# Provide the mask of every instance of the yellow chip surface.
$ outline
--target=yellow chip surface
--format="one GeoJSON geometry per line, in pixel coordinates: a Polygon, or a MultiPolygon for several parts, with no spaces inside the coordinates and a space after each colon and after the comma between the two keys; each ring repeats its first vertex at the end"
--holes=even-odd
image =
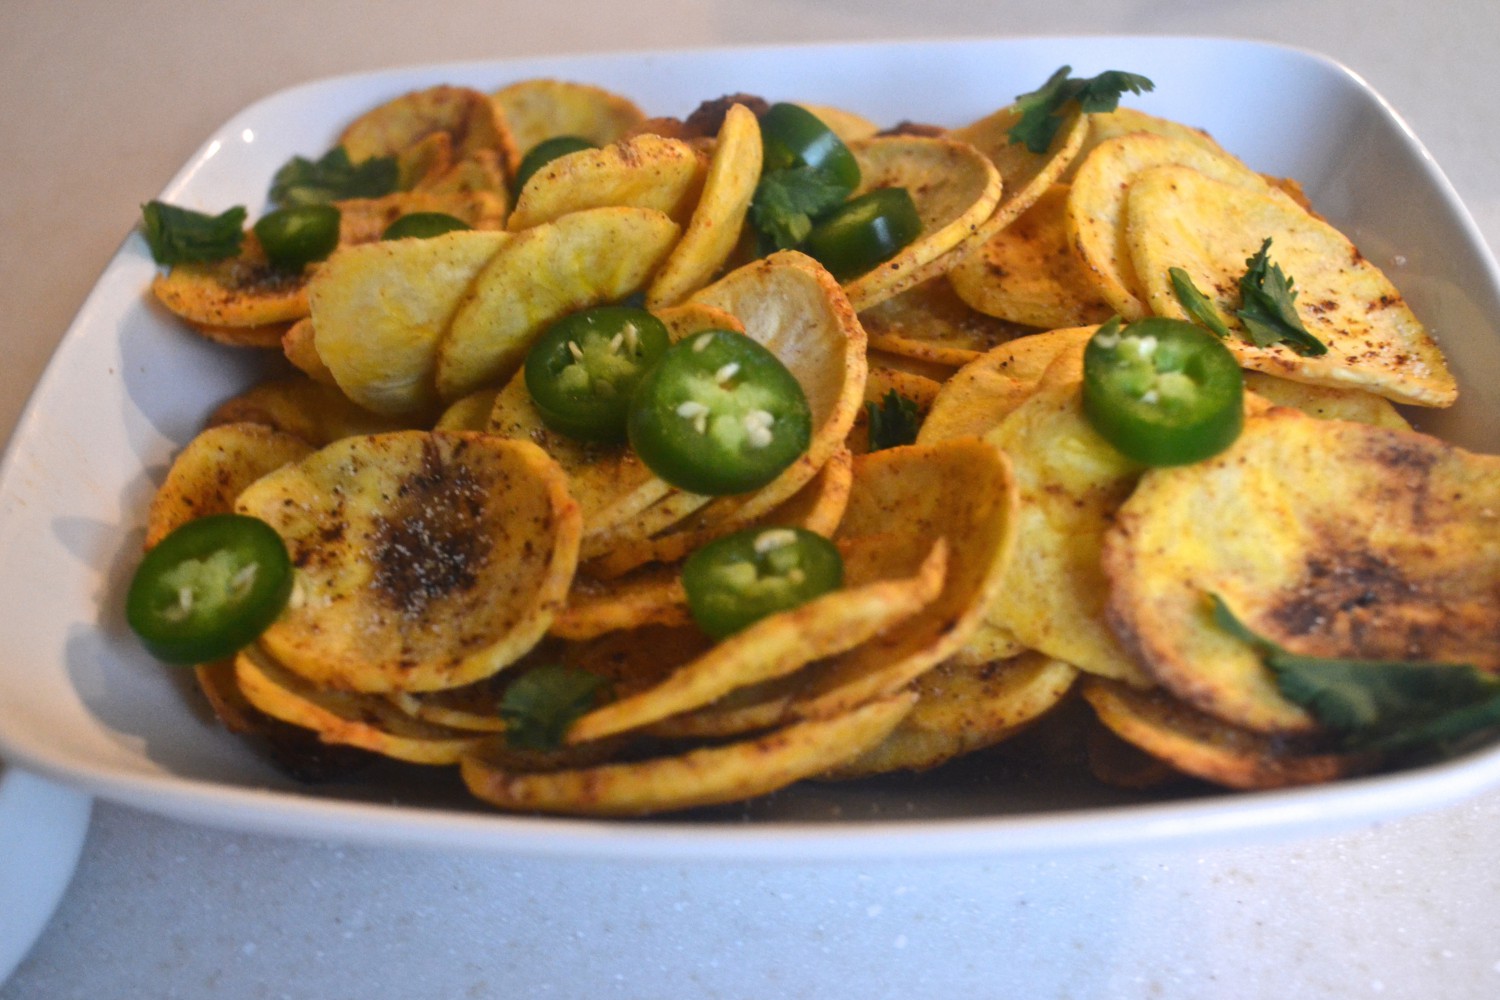
{"type": "Polygon", "coordinates": [[[655,210],[685,224],[696,205],[706,174],[705,158],[691,145],[683,141],[647,133],[596,149],[584,149],[558,157],[535,172],[518,195],[507,224],[511,231],[527,229],[583,210],[614,206],[626,206],[655,210]]]}
{"type": "MultiPolygon", "coordinates": [[[[635,103],[625,96],[597,86],[574,81],[538,78],[518,81],[493,92],[491,99],[514,139],[516,147],[522,155],[544,140],[561,136],[575,136],[601,146],[617,141],[645,119],[645,115],[635,103]]],[[[512,170],[519,164],[509,164],[512,170]]]]}
{"type": "Polygon", "coordinates": [[[211,426],[228,423],[257,423],[300,438],[315,446],[323,446],[341,438],[410,428],[410,423],[399,418],[373,413],[354,404],[337,388],[300,375],[294,375],[261,382],[219,405],[206,422],[211,426]]]}
{"type": "Polygon", "coordinates": [[[260,479],[240,495],[236,510],[268,521],[285,540],[296,568],[293,601],[260,639],[272,658],[317,685],[356,692],[424,691],[464,685],[490,675],[522,656],[545,632],[565,598],[575,568],[582,518],[560,468],[535,445],[486,435],[439,432],[400,432],[342,440],[260,479]]]}
{"type": "Polygon", "coordinates": [[[1004,342],[1029,331],[977,311],[961,299],[944,276],[939,275],[914,286],[862,312],[859,317],[865,327],[871,348],[895,355],[952,367],[962,366],[1004,342]]]}

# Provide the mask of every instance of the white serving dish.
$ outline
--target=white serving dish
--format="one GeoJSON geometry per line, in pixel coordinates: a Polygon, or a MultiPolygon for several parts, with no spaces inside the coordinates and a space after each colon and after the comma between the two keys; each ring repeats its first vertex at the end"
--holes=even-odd
{"type": "MultiPolygon", "coordinates": [[[[497,815],[472,802],[449,774],[306,789],[281,777],[195,709],[184,679],[140,651],[123,626],[121,595],[138,556],[144,510],[169,458],[197,429],[211,406],[249,383],[258,363],[187,335],[144,295],[154,267],[139,236],[132,234],[101,277],[39,383],[0,470],[0,565],[7,566],[0,616],[0,752],[21,765],[109,800],[225,827],[344,839],[585,856],[770,858],[985,855],[1315,832],[1444,805],[1500,783],[1500,748],[1492,747],[1441,765],[1307,789],[1155,801],[1100,789],[1072,769],[1041,766],[1031,780],[1014,781],[985,758],[964,760],[930,775],[841,785],[805,784],[748,806],[685,819],[591,822],[497,815]]],[[[984,40],[619,54],[410,68],[311,83],[262,100],[221,127],[161,193],[177,205],[215,211],[240,203],[259,213],[273,171],[293,155],[318,156],[355,114],[403,91],[440,82],[492,89],[518,78],[553,75],[619,89],[652,114],[683,115],[704,99],[735,91],[842,106],[881,122],[966,123],[1034,88],[1062,63],[1082,76],[1119,68],[1150,76],[1157,89],[1127,104],[1204,127],[1258,170],[1301,179],[1317,207],[1390,274],[1447,349],[1464,394],[1453,410],[1419,415],[1422,427],[1481,451],[1500,429],[1500,382],[1482,376],[1500,369],[1500,275],[1472,221],[1440,170],[1391,108],[1352,72],[1314,54],[1249,42],[1207,39],[1094,37],[984,40]]]]}
{"type": "Polygon", "coordinates": [[[0,985],[5,981],[27,954],[53,914],[73,876],[90,821],[91,799],[77,790],[45,780],[0,762],[0,985]]]}

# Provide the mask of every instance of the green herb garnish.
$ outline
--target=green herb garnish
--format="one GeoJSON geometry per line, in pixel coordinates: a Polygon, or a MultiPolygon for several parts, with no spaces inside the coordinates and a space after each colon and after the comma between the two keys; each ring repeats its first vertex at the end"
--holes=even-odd
{"type": "Polygon", "coordinates": [[[1008,134],[1011,143],[1024,143],[1031,152],[1039,154],[1047,150],[1067,116],[1067,106],[1074,101],[1084,113],[1114,112],[1123,93],[1127,91],[1138,94],[1153,90],[1155,85],[1150,79],[1138,74],[1112,70],[1087,79],[1070,77],[1071,66],[1062,66],[1038,90],[1020,95],[1015,99],[1015,107],[1020,113],[1020,119],[1008,134]]]}
{"type": "Polygon", "coordinates": [[[1228,338],[1229,330],[1224,320],[1210,299],[1198,289],[1186,271],[1178,267],[1171,267],[1168,272],[1176,297],[1191,319],[1213,332],[1221,338],[1228,338]]]}
{"type": "Polygon", "coordinates": [[[1338,733],[1346,749],[1392,752],[1422,749],[1450,755],[1467,739],[1500,726],[1500,681],[1467,664],[1327,658],[1294,654],[1247,628],[1217,595],[1211,595],[1215,624],[1253,647],[1263,662],[1273,671],[1281,694],[1306,709],[1322,724],[1338,733]]]}
{"type": "Polygon", "coordinates": [[[1251,340],[1258,346],[1266,347],[1283,341],[1301,356],[1316,356],[1326,354],[1329,349],[1304,327],[1294,308],[1296,295],[1291,278],[1269,259],[1268,252],[1273,240],[1267,237],[1256,254],[1247,260],[1247,272],[1239,281],[1242,303],[1236,313],[1251,340]]]}
{"type": "Polygon", "coordinates": [[[889,390],[879,404],[872,402],[867,403],[869,448],[870,452],[913,444],[916,440],[921,421],[918,405],[912,400],[901,395],[894,390],[889,390]]]}
{"type": "Polygon", "coordinates": [[[592,707],[605,685],[605,679],[588,671],[557,665],[544,665],[532,669],[507,686],[500,703],[499,714],[506,724],[506,741],[513,749],[552,750],[559,747],[569,726],[592,707]]]}
{"type": "Polygon", "coordinates": [[[394,156],[368,158],[357,164],[351,163],[347,151],[341,146],[336,146],[317,161],[295,156],[274,174],[269,196],[272,202],[283,207],[323,204],[342,199],[381,197],[397,190],[399,178],[397,162],[394,156]]]}
{"type": "Polygon", "coordinates": [[[154,259],[158,264],[170,266],[191,263],[207,263],[235,256],[243,244],[246,209],[238,205],[215,217],[154,200],[142,206],[142,230],[154,259]]]}
{"type": "Polygon", "coordinates": [[[805,165],[772,171],[763,175],[756,188],[749,211],[751,223],[760,234],[767,249],[780,250],[798,246],[811,230],[815,217],[841,204],[848,193],[849,188],[822,170],[805,165]]]}

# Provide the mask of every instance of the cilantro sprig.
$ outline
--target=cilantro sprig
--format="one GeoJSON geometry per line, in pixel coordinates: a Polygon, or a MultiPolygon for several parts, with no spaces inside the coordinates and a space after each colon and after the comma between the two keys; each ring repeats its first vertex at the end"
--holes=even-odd
{"type": "Polygon", "coordinates": [[[1251,647],[1275,676],[1280,693],[1309,712],[1322,724],[1338,734],[1345,749],[1393,753],[1421,751],[1447,756],[1463,748],[1471,739],[1500,728],[1500,681],[1467,664],[1327,658],[1294,654],[1248,628],[1218,595],[1211,595],[1214,623],[1251,647]]]}
{"type": "Polygon", "coordinates": [[[751,223],[760,234],[766,250],[790,249],[801,243],[812,229],[815,218],[842,203],[849,192],[848,188],[823,171],[803,165],[775,170],[763,174],[754,193],[749,212],[751,223]]]}
{"type": "Polygon", "coordinates": [[[268,198],[280,207],[322,204],[350,198],[373,198],[392,193],[397,189],[400,176],[395,156],[369,158],[353,164],[344,146],[335,146],[316,161],[296,155],[280,168],[273,177],[268,198]]]}
{"type": "Polygon", "coordinates": [[[1326,355],[1328,347],[1305,328],[1295,310],[1294,303],[1297,295],[1292,280],[1268,257],[1272,239],[1267,237],[1256,254],[1246,260],[1247,270],[1239,282],[1242,304],[1236,313],[1253,343],[1263,348],[1283,341],[1297,353],[1306,356],[1326,355]]]}
{"type": "Polygon", "coordinates": [[[871,452],[915,443],[921,420],[917,403],[892,389],[888,391],[879,404],[872,402],[867,403],[869,448],[871,452]]]}
{"type": "Polygon", "coordinates": [[[591,708],[607,685],[604,678],[586,671],[557,664],[537,666],[519,677],[506,688],[499,707],[499,714],[506,724],[505,732],[508,745],[514,749],[537,750],[554,750],[561,746],[568,727],[591,708]]]}
{"type": "Polygon", "coordinates": [[[1008,134],[1011,143],[1024,143],[1027,149],[1039,155],[1047,150],[1067,117],[1070,103],[1075,103],[1083,113],[1113,112],[1118,106],[1119,99],[1127,91],[1138,94],[1154,90],[1154,82],[1142,75],[1111,69],[1089,79],[1071,77],[1071,66],[1061,66],[1038,90],[1016,96],[1015,105],[1021,116],[1008,134]]]}
{"type": "Polygon", "coordinates": [[[215,216],[153,200],[142,206],[142,231],[154,260],[159,264],[169,266],[193,263],[208,263],[232,257],[239,253],[244,237],[244,224],[248,213],[243,206],[237,206],[215,216]]]}

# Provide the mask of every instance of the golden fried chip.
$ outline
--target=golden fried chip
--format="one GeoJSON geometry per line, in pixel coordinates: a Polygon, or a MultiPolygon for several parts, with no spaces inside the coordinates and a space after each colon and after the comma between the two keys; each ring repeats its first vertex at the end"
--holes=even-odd
{"type": "Polygon", "coordinates": [[[154,495],[147,516],[145,547],[149,549],[178,526],[201,516],[230,512],[241,491],[260,477],[309,454],[314,448],[307,441],[258,423],[230,423],[208,428],[197,435],[176,455],[162,483],[154,495]]]}
{"type": "Polygon", "coordinates": [[[1141,172],[1132,185],[1124,227],[1134,269],[1150,308],[1162,316],[1186,317],[1172,287],[1168,269],[1180,266],[1214,303],[1233,331],[1227,343],[1243,366],[1314,384],[1368,389],[1399,402],[1430,406],[1449,406],[1457,396],[1457,386],[1439,348],[1387,277],[1334,228],[1315,218],[1278,191],[1227,184],[1185,167],[1161,167],[1141,172]],[[1305,357],[1283,342],[1261,348],[1248,338],[1234,312],[1241,306],[1238,280],[1266,238],[1270,238],[1269,257],[1293,283],[1296,313],[1306,329],[1327,347],[1327,354],[1305,357]]]}
{"type": "MultiPolygon", "coordinates": [[[[1111,138],[1099,144],[1080,165],[1070,188],[1065,211],[1066,232],[1101,297],[1127,321],[1141,318],[1151,313],[1142,279],[1137,276],[1127,235],[1126,196],[1141,173],[1149,169],[1165,165],[1187,166],[1219,181],[1284,198],[1258,174],[1226,153],[1211,151],[1193,140],[1146,132],[1135,132],[1111,138]]],[[[1172,218],[1192,219],[1173,207],[1172,218]]]]}
{"type": "Polygon", "coordinates": [[[1059,179],[1063,183],[1069,183],[1079,167],[1092,151],[1101,144],[1115,137],[1142,132],[1156,134],[1193,143],[1216,155],[1230,155],[1205,131],[1179,122],[1151,115],[1136,109],[1120,107],[1113,111],[1086,114],[1086,130],[1083,142],[1072,161],[1059,179]]]}
{"type": "Polygon", "coordinates": [[[375,198],[342,200],[336,203],[340,213],[340,246],[345,247],[374,242],[381,239],[389,226],[402,216],[419,213],[436,212],[454,216],[475,230],[503,230],[508,206],[503,194],[485,190],[447,190],[437,188],[432,190],[401,191],[375,198]]]}
{"type": "Polygon", "coordinates": [[[1046,329],[1099,323],[1112,316],[1113,309],[1100,297],[1069,243],[1064,216],[1069,187],[1055,183],[1010,225],[973,250],[948,273],[948,279],[959,298],[978,312],[1022,325],[1046,329]]]}
{"type": "Polygon", "coordinates": [[[219,405],[211,414],[207,426],[241,422],[260,424],[297,437],[319,448],[341,438],[410,428],[409,423],[397,418],[373,413],[353,403],[336,388],[301,375],[292,375],[255,384],[251,388],[219,405]]]}
{"type": "Polygon", "coordinates": [[[872,349],[948,367],[962,366],[1009,339],[1031,331],[984,314],[972,308],[957,295],[947,279],[941,275],[922,282],[862,312],[860,316],[872,349]]]}
{"type": "Polygon", "coordinates": [[[500,232],[456,231],[428,239],[387,240],[339,250],[324,263],[309,282],[308,291],[315,351],[342,391],[356,403],[374,412],[392,414],[422,414],[433,410],[438,401],[436,374],[440,341],[475,278],[511,237],[500,232]]]}
{"type": "Polygon", "coordinates": [[[864,116],[846,109],[828,105],[797,102],[799,106],[810,112],[847,144],[874,137],[880,130],[877,124],[864,116]]]}
{"type": "Polygon", "coordinates": [[[403,94],[364,113],[346,127],[338,141],[354,164],[372,157],[398,155],[436,134],[447,135],[453,162],[460,161],[479,151],[488,150],[498,154],[507,162],[513,157],[515,144],[505,121],[498,116],[487,95],[468,88],[442,85],[403,94]]]}
{"type": "Polygon", "coordinates": [[[863,577],[846,564],[845,586],[790,610],[763,618],[715,645],[699,657],[679,668],[657,685],[598,707],[574,722],[567,735],[568,742],[580,743],[635,730],[676,714],[704,706],[738,688],[788,675],[813,661],[853,648],[920,610],[940,594],[948,559],[947,545],[939,542],[912,575],[901,577],[863,577]]]}
{"type": "Polygon", "coordinates": [[[536,336],[552,322],[575,310],[621,299],[645,286],[676,241],[680,228],[665,215],[647,208],[611,207],[577,212],[513,236],[490,260],[465,293],[438,348],[436,379],[440,397],[449,402],[487,385],[499,385],[517,371],[536,336]]]}
{"type": "MultiPolygon", "coordinates": [[[[854,464],[854,482],[835,540],[859,547],[877,553],[881,564],[874,576],[905,576],[921,566],[935,540],[945,542],[950,556],[941,594],[918,612],[886,627],[880,634],[842,653],[825,658],[789,709],[802,716],[833,714],[900,689],[963,646],[997,598],[1016,539],[1016,489],[1005,454],[975,437],[931,445],[893,448],[858,457],[854,464]],[[949,487],[961,481],[963,490],[949,487]]],[[[858,579],[866,571],[856,563],[846,563],[846,576],[858,579]]]]}
{"type": "Polygon", "coordinates": [[[839,716],[794,724],[749,740],[692,750],[679,756],[569,770],[523,772],[502,769],[488,762],[482,752],[464,757],[461,772],[470,791],[479,798],[505,809],[566,814],[622,816],[678,810],[760,796],[834,767],[883,738],[910,708],[915,696],[903,693],[839,716]]]}
{"type": "Polygon", "coordinates": [[[1162,760],[1176,770],[1224,786],[1239,789],[1269,789],[1330,781],[1370,766],[1357,757],[1298,748],[1295,742],[1238,728],[1196,710],[1158,688],[1142,689],[1091,677],[1082,684],[1082,694],[1095,711],[1100,722],[1125,741],[1162,760]]]}
{"type": "Polygon", "coordinates": [[[277,346],[280,335],[265,332],[308,315],[305,275],[271,268],[253,232],[247,232],[239,256],[211,263],[177,265],[153,278],[151,292],[166,308],[195,327],[200,327],[218,342],[259,347],[277,346]]]}
{"type": "Polygon", "coordinates": [[[1254,371],[1244,373],[1245,389],[1277,406],[1291,407],[1318,418],[1356,421],[1394,429],[1410,429],[1410,425],[1393,404],[1383,397],[1360,389],[1313,385],[1254,371]]]}
{"type": "Polygon", "coordinates": [[[536,445],[481,434],[400,432],[340,441],[259,480],[241,494],[235,509],[270,522],[287,543],[296,569],[294,597],[286,612],[260,637],[266,651],[280,663],[318,685],[361,692],[424,691],[470,684],[514,662],[541,638],[566,596],[576,563],[582,518],[561,469],[536,445]]]}
{"type": "Polygon", "coordinates": [[[912,685],[919,699],[911,711],[883,741],[823,777],[845,779],[903,770],[925,770],[960,756],[1001,742],[1058,704],[1070,691],[1078,672],[1069,665],[1030,651],[1010,660],[964,666],[948,661],[923,674],[912,685]]]}
{"type": "Polygon", "coordinates": [[[680,239],[648,289],[647,304],[652,309],[676,304],[714,279],[739,242],[744,221],[761,172],[762,152],[759,126],[755,115],[742,104],[731,105],[717,136],[698,201],[680,239]]]}
{"type": "Polygon", "coordinates": [[[1141,468],[1125,458],[1094,431],[1083,413],[1077,380],[1039,387],[984,438],[1010,455],[1018,485],[1017,539],[1012,560],[985,618],[1015,636],[1025,646],[1070,663],[1087,672],[1113,678],[1144,682],[1144,672],[1113,637],[1102,618],[1109,587],[1099,563],[1099,552],[1115,512],[1134,487],[1141,468]]]}
{"type": "Polygon", "coordinates": [[[689,219],[705,181],[708,166],[703,155],[684,141],[644,133],[601,148],[584,149],[555,158],[532,175],[518,195],[507,225],[514,232],[556,220],[570,213],[605,207],[624,206],[655,210],[684,225],[689,219]]]}
{"type": "Polygon", "coordinates": [[[557,613],[551,625],[550,634],[559,638],[577,641],[595,638],[610,632],[638,629],[648,626],[686,627],[692,624],[686,605],[686,594],[681,582],[679,565],[645,567],[628,574],[608,580],[578,579],[570,591],[565,606],[557,613]]]}
{"type": "Polygon", "coordinates": [[[945,139],[911,136],[881,136],[853,144],[850,148],[859,163],[862,178],[856,195],[884,187],[905,187],[912,196],[923,226],[916,240],[873,269],[845,283],[845,291],[856,310],[865,310],[915,285],[930,275],[926,269],[978,230],[979,226],[992,216],[1002,194],[999,170],[978,150],[969,144],[945,139]]]}
{"type": "MultiPolygon", "coordinates": [[[[564,136],[574,136],[600,146],[619,141],[646,118],[637,105],[624,96],[593,85],[553,79],[527,79],[510,84],[493,93],[491,99],[514,139],[516,149],[523,155],[543,140],[564,136]]],[[[512,172],[519,163],[518,159],[508,167],[512,172]]]]}
{"type": "Polygon", "coordinates": [[[325,385],[336,387],[337,383],[330,371],[317,353],[313,328],[310,317],[304,317],[286,329],[281,338],[282,353],[293,366],[310,378],[325,385]]]}
{"type": "Polygon", "coordinates": [[[329,690],[309,683],[302,677],[277,665],[263,650],[251,645],[235,657],[235,680],[249,703],[271,717],[316,732],[324,742],[354,746],[405,762],[428,765],[450,765],[458,762],[462,755],[476,748],[485,737],[481,734],[425,723],[411,718],[380,696],[329,690]]]}
{"type": "Polygon", "coordinates": [[[1249,418],[1238,441],[1219,455],[1193,466],[1149,471],[1120,510],[1103,546],[1102,565],[1110,584],[1109,619],[1122,642],[1163,686],[1204,712],[1256,732],[1296,732],[1314,728],[1308,713],[1281,696],[1274,679],[1253,650],[1215,625],[1208,609],[1211,594],[1221,598],[1247,627],[1290,650],[1312,656],[1470,663],[1487,672],[1500,671],[1500,541],[1494,528],[1500,503],[1500,457],[1476,455],[1414,432],[1309,417],[1295,410],[1277,408],[1249,418]]]}

